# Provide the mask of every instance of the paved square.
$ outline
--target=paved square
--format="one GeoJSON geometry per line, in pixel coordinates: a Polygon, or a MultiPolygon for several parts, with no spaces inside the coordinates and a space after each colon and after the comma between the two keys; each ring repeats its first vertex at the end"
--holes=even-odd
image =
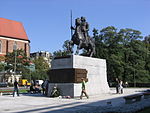
{"type": "MultiPolygon", "coordinates": [[[[91,95],[89,99],[83,98],[83,100],[81,100],[78,98],[72,99],[54,98],[44,97],[40,94],[28,94],[22,95],[19,97],[13,97],[12,95],[8,95],[0,96],[0,113],[23,113],[21,112],[28,113],[64,113],[81,112],[90,112],[92,113],[92,110],[104,111],[119,109],[119,108],[123,110],[124,107],[125,111],[127,107],[133,109],[130,107],[138,106],[144,107],[144,102],[146,106],[150,106],[150,99],[143,99],[141,100],[143,101],[134,103],[135,104],[127,105],[125,104],[125,100],[121,97],[128,95],[138,93],[142,93],[141,91],[147,90],[147,88],[124,88],[124,94],[116,94],[115,92],[115,88],[111,88],[110,93],[106,94],[92,96],[91,95]]],[[[138,107],[138,108],[139,109],[141,107],[138,107]]]]}

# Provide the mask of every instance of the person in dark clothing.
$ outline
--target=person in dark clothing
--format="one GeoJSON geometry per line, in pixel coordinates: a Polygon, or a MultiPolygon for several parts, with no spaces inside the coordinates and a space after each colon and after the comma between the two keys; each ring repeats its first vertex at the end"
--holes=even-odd
{"type": "Polygon", "coordinates": [[[14,85],[13,98],[15,96],[15,92],[17,92],[17,96],[19,96],[19,86],[17,80],[15,80],[14,85]]]}
{"type": "Polygon", "coordinates": [[[43,91],[43,95],[47,96],[48,90],[48,85],[49,81],[47,80],[45,80],[42,84],[41,86],[43,91]]]}
{"type": "Polygon", "coordinates": [[[44,81],[41,86],[42,87],[43,95],[45,95],[45,91],[44,82],[46,81],[44,81]]]}
{"type": "Polygon", "coordinates": [[[120,79],[116,78],[116,92],[118,95],[119,91],[119,80],[120,79]]]}
{"type": "Polygon", "coordinates": [[[35,89],[32,84],[30,87],[30,93],[35,93],[35,89]]]}
{"type": "Polygon", "coordinates": [[[60,95],[60,93],[57,87],[55,85],[51,93],[51,95],[50,97],[59,97],[60,95]]]}

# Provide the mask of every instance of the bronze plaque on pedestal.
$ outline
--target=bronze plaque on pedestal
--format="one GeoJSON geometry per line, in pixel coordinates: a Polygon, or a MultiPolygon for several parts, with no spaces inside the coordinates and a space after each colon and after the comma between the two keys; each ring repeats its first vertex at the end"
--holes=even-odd
{"type": "Polygon", "coordinates": [[[67,69],[51,69],[48,73],[50,82],[53,83],[78,83],[82,82],[81,79],[82,78],[84,78],[86,82],[88,80],[87,77],[87,70],[85,69],[73,68],[69,68],[67,69]]]}

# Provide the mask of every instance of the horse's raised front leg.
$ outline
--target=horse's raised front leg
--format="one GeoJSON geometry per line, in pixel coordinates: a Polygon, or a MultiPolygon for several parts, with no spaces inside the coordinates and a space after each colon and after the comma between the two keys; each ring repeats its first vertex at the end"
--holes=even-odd
{"type": "Polygon", "coordinates": [[[91,50],[90,57],[92,57],[94,52],[92,51],[91,50]]]}
{"type": "Polygon", "coordinates": [[[74,47],[73,41],[71,41],[69,43],[68,50],[72,55],[73,52],[73,45],[74,47]]]}
{"type": "Polygon", "coordinates": [[[79,51],[81,47],[82,42],[80,40],[79,46],[78,44],[77,49],[75,55],[78,55],[79,53],[79,51]]]}
{"type": "Polygon", "coordinates": [[[75,55],[78,55],[79,53],[79,46],[78,44],[77,49],[75,55]]]}

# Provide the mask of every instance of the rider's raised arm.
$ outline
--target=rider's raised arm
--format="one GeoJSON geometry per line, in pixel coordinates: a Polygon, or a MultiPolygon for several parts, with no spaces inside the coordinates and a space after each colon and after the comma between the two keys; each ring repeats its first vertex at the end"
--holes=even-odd
{"type": "Polygon", "coordinates": [[[71,29],[74,30],[75,30],[75,27],[71,26],[71,29]]]}

